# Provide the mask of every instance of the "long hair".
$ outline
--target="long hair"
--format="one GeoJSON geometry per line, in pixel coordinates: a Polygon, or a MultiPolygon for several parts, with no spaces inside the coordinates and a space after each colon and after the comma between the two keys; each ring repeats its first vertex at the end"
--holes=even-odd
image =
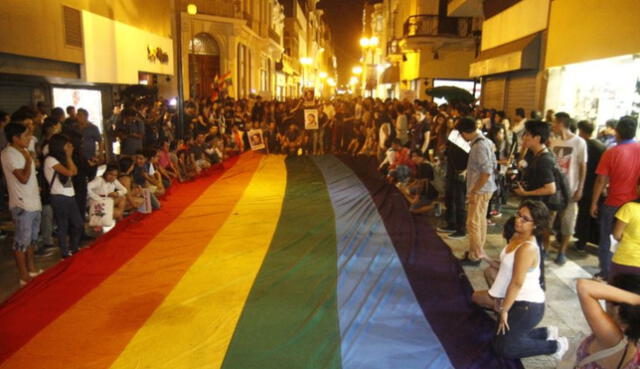
{"type": "MultiPolygon", "coordinates": [[[[67,166],[67,157],[63,147],[69,142],[68,136],[61,134],[55,134],[50,138],[49,143],[49,152],[48,156],[52,157],[59,161],[62,165],[67,166]]],[[[58,177],[61,183],[67,182],[68,177],[58,173],[58,177]]]]}
{"type": "MultiPolygon", "coordinates": [[[[640,306],[621,303],[623,304],[615,304],[619,306],[619,318],[628,326],[623,332],[631,342],[637,343],[640,338],[640,306]]],[[[622,273],[615,276],[611,282],[612,286],[637,294],[640,294],[640,277],[636,274],[630,274],[622,273]]]]}
{"type": "Polygon", "coordinates": [[[540,284],[543,290],[546,289],[545,273],[543,253],[544,235],[548,232],[549,224],[549,211],[547,207],[543,202],[535,200],[525,200],[520,204],[519,209],[526,207],[532,215],[534,227],[533,233],[536,239],[538,246],[540,249],[539,263],[541,272],[540,277],[540,284]]]}

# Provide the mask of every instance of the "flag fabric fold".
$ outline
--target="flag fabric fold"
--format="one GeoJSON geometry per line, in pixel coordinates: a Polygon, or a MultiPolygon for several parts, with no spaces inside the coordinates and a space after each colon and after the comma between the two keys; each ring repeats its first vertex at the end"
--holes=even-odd
{"type": "Polygon", "coordinates": [[[363,158],[265,156],[251,151],[225,163],[225,171],[178,187],[158,212],[121,226],[83,252],[55,266],[0,306],[0,369],[11,368],[213,368],[236,369],[269,368],[367,369],[378,368],[522,368],[520,362],[498,359],[489,348],[494,322],[470,303],[471,286],[448,247],[436,235],[423,217],[411,216],[398,190],[378,179],[371,161],[363,158]]]}

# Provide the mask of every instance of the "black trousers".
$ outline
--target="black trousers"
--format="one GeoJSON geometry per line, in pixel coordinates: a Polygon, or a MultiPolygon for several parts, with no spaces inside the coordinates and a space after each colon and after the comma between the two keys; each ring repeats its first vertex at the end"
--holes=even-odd
{"type": "Polygon", "coordinates": [[[453,174],[447,173],[446,181],[445,202],[446,209],[445,218],[447,222],[447,226],[452,228],[459,232],[466,233],[466,212],[465,208],[466,194],[466,183],[459,180],[457,175],[453,174]]]}

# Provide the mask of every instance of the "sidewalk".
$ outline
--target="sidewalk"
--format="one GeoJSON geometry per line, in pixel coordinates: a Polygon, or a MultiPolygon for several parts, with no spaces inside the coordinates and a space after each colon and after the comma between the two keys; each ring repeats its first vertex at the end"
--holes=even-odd
{"type": "MultiPolygon", "coordinates": [[[[589,252],[580,252],[570,246],[567,255],[567,261],[565,265],[560,267],[553,262],[556,254],[553,250],[545,263],[546,287],[546,309],[544,318],[540,325],[554,325],[558,327],[561,335],[571,338],[581,334],[589,334],[590,330],[583,316],[576,292],[576,279],[581,278],[591,278],[598,270],[598,259],[595,253],[595,248],[589,249],[589,252]]],[[[515,204],[503,207],[503,214],[501,218],[495,219],[497,224],[489,227],[485,250],[490,257],[497,259],[506,242],[501,237],[502,225],[515,211],[515,204]]],[[[464,267],[465,271],[474,289],[488,289],[482,273],[487,266],[484,261],[480,267],[464,267]]],[[[556,362],[552,357],[540,356],[522,360],[525,369],[552,369],[556,367],[556,362]]],[[[440,234],[444,241],[449,245],[456,256],[462,257],[468,246],[468,238],[454,240],[448,239],[445,235],[440,234]]]]}

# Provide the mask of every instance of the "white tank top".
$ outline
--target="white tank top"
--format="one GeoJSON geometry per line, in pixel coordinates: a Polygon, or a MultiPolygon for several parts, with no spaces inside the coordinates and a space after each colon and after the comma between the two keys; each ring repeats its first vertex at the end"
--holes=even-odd
{"type": "Polygon", "coordinates": [[[526,241],[517,246],[512,252],[506,252],[508,246],[503,249],[500,255],[501,262],[497,276],[488,293],[495,298],[504,298],[512,278],[513,268],[516,251],[525,243],[529,242],[533,243],[538,251],[538,263],[535,268],[531,268],[526,274],[524,282],[516,298],[516,301],[524,301],[536,303],[543,303],[545,300],[545,294],[540,284],[540,278],[541,272],[539,263],[540,257],[540,249],[536,241],[526,241]]]}

